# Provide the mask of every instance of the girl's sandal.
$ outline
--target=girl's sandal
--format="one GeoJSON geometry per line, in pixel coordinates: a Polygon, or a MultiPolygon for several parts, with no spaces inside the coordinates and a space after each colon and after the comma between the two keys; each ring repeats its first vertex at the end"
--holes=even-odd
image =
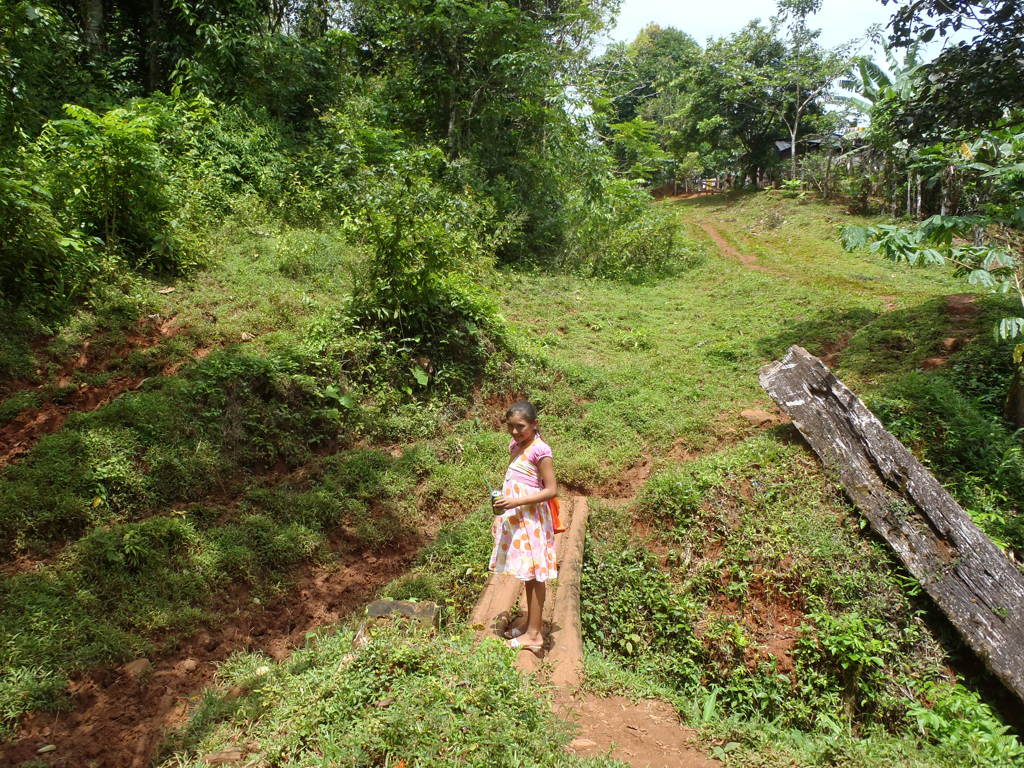
{"type": "Polygon", "coordinates": [[[508,647],[517,650],[527,650],[532,652],[536,655],[540,655],[543,651],[543,645],[527,645],[521,642],[518,637],[514,637],[507,642],[508,647]]]}

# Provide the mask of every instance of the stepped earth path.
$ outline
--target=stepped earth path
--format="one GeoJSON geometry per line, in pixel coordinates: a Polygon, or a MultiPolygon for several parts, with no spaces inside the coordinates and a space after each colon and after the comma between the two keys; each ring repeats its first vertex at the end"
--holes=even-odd
{"type": "MultiPolygon", "coordinates": [[[[568,747],[573,753],[589,757],[608,754],[637,768],[714,768],[722,764],[708,758],[697,748],[696,732],[682,726],[673,707],[664,702],[646,699],[635,701],[621,697],[599,697],[582,691],[583,651],[580,611],[580,585],[587,520],[589,516],[587,498],[576,495],[567,506],[568,527],[566,532],[555,535],[560,577],[548,587],[543,620],[546,640],[543,658],[523,649],[517,654],[516,665],[523,673],[540,675],[557,687],[555,706],[561,716],[576,726],[578,733],[568,747]]],[[[500,638],[511,620],[525,608],[522,582],[510,576],[492,574],[475,607],[470,622],[482,637],[500,638]]]]}

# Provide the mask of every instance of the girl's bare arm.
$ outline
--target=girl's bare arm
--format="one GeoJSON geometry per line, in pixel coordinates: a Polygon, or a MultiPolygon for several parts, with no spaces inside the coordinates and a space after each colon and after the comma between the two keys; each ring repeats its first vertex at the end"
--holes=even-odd
{"type": "Polygon", "coordinates": [[[539,465],[540,476],[544,483],[544,488],[536,493],[515,498],[500,497],[494,504],[494,508],[506,510],[525,505],[534,504],[549,500],[558,495],[557,486],[551,457],[545,457],[540,460],[539,465]]]}

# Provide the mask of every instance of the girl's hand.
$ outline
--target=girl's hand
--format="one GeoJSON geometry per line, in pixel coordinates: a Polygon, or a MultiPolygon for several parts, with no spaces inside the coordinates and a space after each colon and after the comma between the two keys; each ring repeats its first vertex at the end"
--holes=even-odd
{"type": "Polygon", "coordinates": [[[492,505],[495,510],[507,511],[520,505],[517,500],[508,498],[501,496],[494,501],[492,505]]]}

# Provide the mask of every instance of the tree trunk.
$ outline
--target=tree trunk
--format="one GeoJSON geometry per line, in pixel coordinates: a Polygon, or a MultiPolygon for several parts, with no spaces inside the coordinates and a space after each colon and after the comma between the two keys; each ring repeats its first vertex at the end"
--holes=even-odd
{"type": "Polygon", "coordinates": [[[102,50],[102,37],[101,33],[103,22],[103,0],[81,0],[80,7],[82,21],[83,35],[89,60],[94,60],[102,50]]]}
{"type": "Polygon", "coordinates": [[[828,470],[837,474],[847,493],[876,531],[890,546],[977,655],[1020,701],[1024,702],[1024,575],[1017,569],[913,455],[891,435],[857,397],[839,381],[823,363],[798,346],[791,347],[783,360],[761,368],[760,383],[792,420],[828,470]]]}
{"type": "Polygon", "coordinates": [[[822,194],[824,199],[828,200],[831,196],[831,182],[832,168],[834,155],[831,147],[829,147],[826,159],[826,166],[824,178],[822,194]]]}
{"type": "Polygon", "coordinates": [[[798,174],[796,154],[797,124],[795,123],[793,127],[790,128],[790,136],[791,140],[790,144],[791,160],[791,178],[796,179],[798,174]]]}
{"type": "Polygon", "coordinates": [[[159,39],[163,31],[161,4],[161,0],[151,0],[151,12],[147,27],[146,56],[147,66],[146,89],[147,93],[153,93],[163,85],[159,57],[159,39]]]}
{"type": "Polygon", "coordinates": [[[1017,427],[1024,428],[1024,366],[1018,366],[1014,374],[1010,387],[1004,410],[1004,416],[1017,427]]]}

